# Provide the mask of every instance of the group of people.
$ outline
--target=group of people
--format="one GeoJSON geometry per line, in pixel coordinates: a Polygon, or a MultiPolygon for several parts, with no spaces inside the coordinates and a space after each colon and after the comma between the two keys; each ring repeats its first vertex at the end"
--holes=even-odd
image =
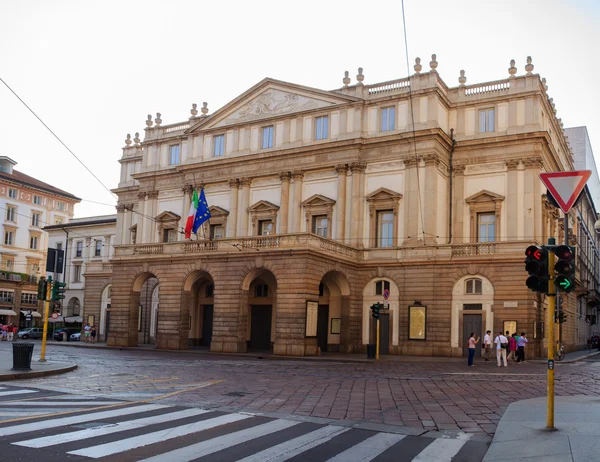
{"type": "Polygon", "coordinates": [[[4,341],[13,341],[16,339],[16,335],[18,331],[18,327],[11,323],[12,324],[3,324],[5,325],[0,324],[1,340],[4,341]]]}
{"type": "MultiPolygon", "coordinates": [[[[525,347],[528,342],[526,335],[523,331],[519,336],[516,332],[511,335],[507,330],[504,334],[501,330],[493,341],[495,347],[497,364],[498,368],[502,366],[507,367],[508,362],[507,359],[512,359],[518,363],[525,362],[525,347]]],[[[492,336],[489,329],[485,334],[482,347],[483,349],[483,357],[485,361],[489,361],[492,355],[492,336]]],[[[468,341],[469,356],[468,357],[468,366],[474,366],[475,349],[481,337],[476,338],[476,334],[472,332],[468,341]]]]}
{"type": "Polygon", "coordinates": [[[85,342],[90,343],[95,343],[96,341],[96,333],[97,331],[95,326],[90,326],[89,322],[87,324],[84,328],[84,338],[85,342]]]}

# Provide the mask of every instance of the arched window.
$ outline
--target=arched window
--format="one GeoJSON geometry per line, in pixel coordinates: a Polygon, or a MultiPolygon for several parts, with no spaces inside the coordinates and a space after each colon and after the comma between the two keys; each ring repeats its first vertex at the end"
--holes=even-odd
{"type": "Polygon", "coordinates": [[[480,279],[469,279],[465,281],[465,293],[468,294],[482,294],[482,280],[480,279]]]}

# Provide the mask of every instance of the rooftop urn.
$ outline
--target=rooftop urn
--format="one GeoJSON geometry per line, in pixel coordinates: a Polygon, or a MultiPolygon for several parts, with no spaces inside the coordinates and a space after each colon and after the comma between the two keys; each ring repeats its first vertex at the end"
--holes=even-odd
{"type": "Polygon", "coordinates": [[[148,127],[152,127],[153,123],[151,114],[148,114],[147,117],[146,124],[148,127]]]}
{"type": "Polygon", "coordinates": [[[357,81],[358,81],[357,85],[363,85],[364,76],[362,67],[359,67],[358,69],[358,73],[356,77],[357,81]]]}
{"type": "Polygon", "coordinates": [[[202,116],[205,117],[208,115],[209,110],[207,106],[207,102],[202,102],[203,105],[201,109],[202,116]]]}
{"type": "Polygon", "coordinates": [[[132,144],[131,136],[132,135],[128,134],[127,133],[125,143],[128,147],[129,146],[132,144]]]}
{"type": "Polygon", "coordinates": [[[161,125],[162,121],[161,117],[161,113],[156,112],[156,117],[154,121],[155,122],[157,126],[161,125]]]}
{"type": "Polygon", "coordinates": [[[421,60],[418,56],[415,60],[415,62],[414,69],[416,74],[418,74],[420,73],[422,69],[421,60]]]}
{"type": "Polygon", "coordinates": [[[192,110],[191,108],[190,112],[193,117],[196,117],[198,113],[197,106],[197,104],[195,103],[192,104],[192,110]]]}
{"type": "Polygon", "coordinates": [[[532,72],[534,68],[534,65],[532,64],[532,60],[531,56],[528,56],[526,61],[527,63],[525,67],[525,69],[527,73],[527,75],[532,75],[532,72]]]}
{"type": "Polygon", "coordinates": [[[345,71],[344,74],[343,83],[346,87],[351,83],[351,79],[349,77],[349,71],[345,71]]]}
{"type": "Polygon", "coordinates": [[[460,75],[458,79],[460,86],[465,86],[467,79],[465,75],[465,71],[464,70],[460,70],[460,75]]]}
{"type": "Polygon", "coordinates": [[[436,54],[432,54],[430,63],[429,63],[431,70],[437,72],[436,70],[438,66],[438,63],[436,54]]]}
{"type": "Polygon", "coordinates": [[[136,145],[139,145],[141,141],[139,137],[139,133],[137,132],[136,131],[135,136],[133,140],[136,145]]]}
{"type": "Polygon", "coordinates": [[[511,66],[508,70],[509,73],[511,78],[514,78],[517,71],[517,69],[515,66],[515,61],[514,59],[510,61],[510,66],[511,66]]]}

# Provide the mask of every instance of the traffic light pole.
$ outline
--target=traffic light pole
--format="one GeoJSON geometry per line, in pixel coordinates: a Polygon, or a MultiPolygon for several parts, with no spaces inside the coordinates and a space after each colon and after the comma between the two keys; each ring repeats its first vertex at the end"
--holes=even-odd
{"type": "Polygon", "coordinates": [[[48,280],[45,304],[43,333],[42,342],[41,352],[39,362],[46,362],[45,355],[47,336],[48,325],[49,311],[50,301],[52,289],[52,277],[48,276],[48,280]]]}
{"type": "MultiPolygon", "coordinates": [[[[548,283],[548,305],[547,314],[548,336],[548,341],[547,356],[548,360],[547,383],[547,418],[546,425],[547,429],[554,430],[554,356],[555,336],[554,329],[556,302],[556,292],[554,283],[554,279],[550,276],[548,283]]],[[[549,252],[548,256],[549,262],[549,268],[554,268],[554,253],[549,252]]],[[[552,245],[556,244],[554,238],[550,238],[547,244],[552,245]]]]}
{"type": "Polygon", "coordinates": [[[380,359],[379,358],[380,346],[380,321],[378,317],[376,320],[376,360],[380,359]]]}

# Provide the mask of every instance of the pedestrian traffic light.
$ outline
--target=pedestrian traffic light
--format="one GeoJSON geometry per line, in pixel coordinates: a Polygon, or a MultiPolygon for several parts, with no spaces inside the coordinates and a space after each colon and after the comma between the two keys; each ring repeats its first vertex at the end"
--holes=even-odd
{"type": "Polygon", "coordinates": [[[380,303],[378,302],[372,305],[371,304],[372,316],[374,319],[378,319],[380,315],[380,303]]]}
{"type": "Polygon", "coordinates": [[[55,282],[53,285],[52,290],[52,294],[51,299],[56,301],[57,300],[61,300],[65,298],[66,284],[67,283],[61,282],[55,282]]]}
{"type": "Polygon", "coordinates": [[[567,245],[560,245],[553,249],[553,251],[557,258],[554,268],[556,275],[554,282],[557,289],[561,292],[570,293],[575,287],[575,248],[567,245]]]}
{"type": "Polygon", "coordinates": [[[47,288],[47,283],[46,279],[43,277],[39,280],[38,284],[37,299],[40,300],[46,300],[47,288]]]}
{"type": "Polygon", "coordinates": [[[549,278],[548,271],[548,252],[545,246],[534,246],[532,245],[527,248],[525,252],[526,256],[526,271],[530,274],[526,282],[527,287],[533,291],[546,293],[548,290],[548,282],[549,278]]]}

